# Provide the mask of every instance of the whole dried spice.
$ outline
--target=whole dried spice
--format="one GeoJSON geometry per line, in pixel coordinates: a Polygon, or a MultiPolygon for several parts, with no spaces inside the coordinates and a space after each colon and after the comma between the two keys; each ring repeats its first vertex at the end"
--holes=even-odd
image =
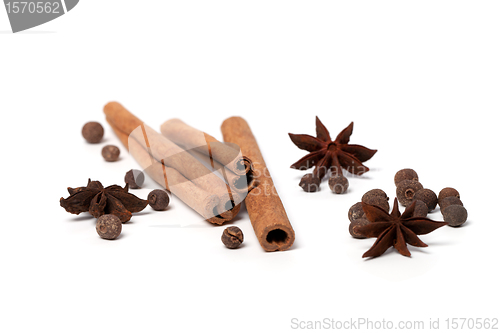
{"type": "Polygon", "coordinates": [[[114,162],[118,160],[120,153],[120,152],[119,148],[113,145],[107,145],[103,147],[101,153],[104,159],[108,162],[114,162]]]}
{"type": "Polygon", "coordinates": [[[427,234],[447,224],[446,222],[439,222],[421,217],[413,217],[413,215],[416,203],[411,204],[402,214],[400,213],[397,199],[395,199],[392,212],[389,214],[379,207],[362,203],[366,218],[371,223],[367,225],[358,227],[357,232],[364,237],[377,237],[377,239],[371,248],[363,254],[363,257],[377,257],[381,255],[393,245],[399,253],[405,256],[411,256],[406,244],[418,247],[427,247],[427,245],[420,240],[417,235],[427,234]]]}
{"type": "Polygon", "coordinates": [[[223,243],[227,248],[234,249],[238,248],[242,243],[244,239],[243,233],[242,233],[241,229],[235,226],[231,226],[231,227],[226,228],[223,232],[221,239],[223,243]]]}
{"type": "Polygon", "coordinates": [[[114,215],[110,214],[106,214],[99,217],[96,224],[96,230],[101,238],[106,239],[112,240],[117,238],[121,234],[122,228],[122,223],[118,217],[114,215]]]}
{"type": "Polygon", "coordinates": [[[139,189],[143,185],[145,177],[143,172],[139,170],[133,169],[131,169],[126,173],[124,179],[126,184],[127,183],[128,183],[130,188],[133,189],[139,189]]]}
{"type": "Polygon", "coordinates": [[[401,181],[408,180],[418,181],[419,179],[418,175],[415,170],[408,168],[404,169],[402,169],[398,171],[395,175],[394,180],[396,186],[398,186],[398,185],[401,181]]]}
{"type": "Polygon", "coordinates": [[[466,222],[468,217],[468,215],[467,211],[463,206],[459,205],[451,205],[447,207],[442,211],[443,217],[445,222],[447,222],[449,226],[456,227],[460,226],[466,222]]]}
{"type": "Polygon", "coordinates": [[[320,187],[320,184],[321,180],[317,177],[312,174],[313,173],[309,173],[305,175],[304,175],[299,183],[299,185],[304,191],[309,192],[314,192],[319,191],[320,187]]]}
{"type": "Polygon", "coordinates": [[[451,197],[456,197],[460,199],[460,195],[458,191],[456,189],[449,187],[445,187],[447,188],[443,188],[439,193],[438,198],[438,202],[441,207],[441,202],[444,198],[451,197]]]}
{"type": "Polygon", "coordinates": [[[397,198],[401,204],[405,207],[409,205],[413,202],[415,193],[424,188],[420,182],[413,180],[404,180],[399,182],[396,190],[396,194],[397,198]]]}
{"type": "Polygon", "coordinates": [[[67,199],[60,198],[60,205],[68,212],[74,214],[79,214],[87,211],[96,218],[106,214],[112,214],[117,216],[121,222],[125,222],[129,221],[133,213],[142,211],[148,204],[148,200],[143,200],[128,192],[128,184],[123,188],[117,185],[112,185],[105,188],[99,181],[91,181],[89,178],[87,186],[74,189],[68,188],[70,195],[67,199]]]}
{"type": "Polygon", "coordinates": [[[428,207],[426,203],[420,200],[415,200],[415,209],[413,215],[413,217],[426,217],[428,213],[428,207]]]}
{"type": "Polygon", "coordinates": [[[390,208],[389,202],[383,197],[381,196],[367,196],[362,199],[362,203],[363,202],[367,204],[377,206],[383,209],[384,211],[389,212],[390,208]]]}
{"type": "Polygon", "coordinates": [[[150,192],[147,199],[148,199],[149,204],[154,210],[158,211],[162,211],[166,209],[168,207],[169,203],[169,197],[166,191],[159,189],[157,189],[150,192]]]}
{"type": "Polygon", "coordinates": [[[461,200],[457,197],[453,196],[449,196],[449,197],[442,198],[440,202],[440,208],[442,212],[447,207],[451,205],[458,205],[463,206],[463,204],[461,200]]]}
{"type": "Polygon", "coordinates": [[[87,142],[90,143],[99,143],[102,139],[104,134],[104,130],[101,124],[97,122],[92,121],[85,124],[82,129],[82,135],[87,142]]]}
{"type": "Polygon", "coordinates": [[[389,199],[389,198],[385,192],[381,189],[372,189],[364,194],[362,197],[361,201],[368,203],[369,198],[374,197],[381,197],[385,199],[387,202],[389,199]]]}
{"type": "Polygon", "coordinates": [[[349,233],[350,233],[352,237],[360,239],[365,238],[366,238],[358,232],[358,228],[362,226],[364,226],[370,224],[370,222],[365,218],[360,218],[351,222],[349,226],[349,233]]]}
{"type": "Polygon", "coordinates": [[[436,194],[432,190],[424,188],[416,192],[413,198],[415,200],[420,200],[424,202],[427,205],[429,213],[435,209],[437,205],[438,202],[438,198],[436,194]]]}
{"type": "Polygon", "coordinates": [[[321,122],[316,116],[316,137],[303,134],[299,135],[289,133],[292,142],[299,148],[310,152],[295,163],[291,165],[291,168],[302,170],[308,169],[314,166],[313,174],[321,180],[330,169],[333,176],[342,176],[342,168],[355,175],[361,175],[370,170],[361,163],[370,159],[377,151],[365,147],[360,145],[348,144],[353,131],[353,123],[340,132],[334,141],[332,141],[329,132],[321,122]]]}
{"type": "Polygon", "coordinates": [[[360,218],[364,217],[364,213],[361,202],[359,202],[351,206],[351,207],[348,212],[348,219],[352,222],[360,218]]]}
{"type": "Polygon", "coordinates": [[[333,176],[329,178],[328,182],[329,188],[330,186],[331,191],[337,194],[341,194],[346,193],[349,186],[349,184],[347,178],[342,175],[336,175],[338,176],[333,176]]]}

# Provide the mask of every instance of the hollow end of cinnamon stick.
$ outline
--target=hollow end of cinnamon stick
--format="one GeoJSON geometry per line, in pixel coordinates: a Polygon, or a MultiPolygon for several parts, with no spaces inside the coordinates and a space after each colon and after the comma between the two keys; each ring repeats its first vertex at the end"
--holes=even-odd
{"type": "Polygon", "coordinates": [[[264,229],[263,236],[259,239],[262,246],[264,250],[269,252],[276,251],[284,251],[289,249],[293,244],[295,237],[294,230],[285,225],[281,225],[279,226],[270,226],[264,229]]]}

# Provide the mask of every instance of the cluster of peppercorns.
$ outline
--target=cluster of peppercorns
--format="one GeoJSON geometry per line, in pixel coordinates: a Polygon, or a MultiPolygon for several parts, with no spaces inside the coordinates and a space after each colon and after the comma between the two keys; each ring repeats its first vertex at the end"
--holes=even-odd
{"type": "MultiPolygon", "coordinates": [[[[101,142],[104,135],[104,130],[103,126],[99,123],[94,121],[92,121],[85,124],[82,129],[82,135],[87,142],[93,144],[101,142]]],[[[102,148],[101,153],[106,162],[113,162],[118,160],[120,155],[120,149],[113,145],[107,145],[102,148]]]]}
{"type": "Polygon", "coordinates": [[[394,180],[396,187],[396,194],[399,201],[405,207],[417,200],[417,207],[425,204],[430,214],[436,207],[439,204],[444,221],[448,223],[449,226],[458,227],[466,222],[468,214],[460,198],[460,194],[456,189],[449,187],[442,189],[437,196],[431,189],[426,189],[419,181],[418,175],[415,170],[406,168],[398,171],[395,176],[394,180]]]}
{"type": "Polygon", "coordinates": [[[389,198],[383,190],[379,189],[374,189],[365,193],[362,197],[361,201],[356,203],[350,208],[348,213],[348,217],[350,221],[349,229],[349,233],[355,238],[366,238],[357,232],[358,227],[366,225],[370,223],[366,218],[362,205],[362,202],[379,207],[388,213],[390,209],[389,201],[388,203],[389,198]]]}

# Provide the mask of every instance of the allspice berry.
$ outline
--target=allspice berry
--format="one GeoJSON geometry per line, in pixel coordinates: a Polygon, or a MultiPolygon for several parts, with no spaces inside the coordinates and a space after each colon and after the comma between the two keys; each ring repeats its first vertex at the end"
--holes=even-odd
{"type": "Polygon", "coordinates": [[[388,202],[389,198],[385,192],[386,191],[384,191],[380,189],[372,189],[364,194],[362,197],[361,201],[364,202],[368,202],[365,200],[370,200],[367,198],[374,197],[381,197],[387,200],[388,202]]]}
{"type": "Polygon", "coordinates": [[[426,217],[428,213],[428,207],[426,203],[421,200],[415,200],[415,202],[416,202],[414,211],[412,217],[426,217]]]}
{"type": "Polygon", "coordinates": [[[348,212],[348,219],[352,222],[360,218],[364,217],[365,214],[363,208],[362,209],[362,204],[360,201],[352,206],[351,207],[348,212]]]}
{"type": "Polygon", "coordinates": [[[443,217],[445,222],[447,222],[449,226],[456,227],[460,226],[466,222],[468,215],[467,211],[463,206],[457,205],[450,205],[442,211],[443,217]]]}
{"type": "Polygon", "coordinates": [[[238,248],[242,243],[244,239],[243,233],[242,233],[241,229],[235,226],[232,226],[225,229],[221,237],[221,239],[223,243],[227,248],[234,249],[238,248]]]}
{"type": "Polygon", "coordinates": [[[104,159],[109,162],[113,162],[118,160],[120,153],[120,152],[119,148],[113,145],[107,145],[103,147],[102,152],[101,152],[104,159]]]}
{"type": "Polygon", "coordinates": [[[364,226],[369,224],[370,222],[365,218],[360,218],[351,222],[349,226],[349,233],[350,233],[352,237],[361,239],[367,237],[365,237],[358,233],[357,229],[361,226],[364,226]]]}
{"type": "Polygon", "coordinates": [[[421,183],[417,181],[413,180],[403,180],[397,184],[396,193],[398,201],[405,207],[409,205],[413,201],[415,193],[424,188],[421,183]]]}
{"type": "Polygon", "coordinates": [[[407,180],[419,181],[418,175],[415,170],[407,168],[405,169],[399,170],[395,175],[394,180],[396,187],[402,181],[407,180]]]}
{"type": "Polygon", "coordinates": [[[342,194],[346,192],[349,186],[349,184],[347,178],[342,175],[338,175],[340,176],[334,176],[330,177],[328,183],[331,190],[333,192],[337,194],[342,194]]]}
{"type": "Polygon", "coordinates": [[[299,181],[299,186],[306,192],[314,192],[319,191],[320,187],[320,184],[321,180],[317,177],[312,174],[313,173],[308,173],[302,177],[300,183],[299,181]]]}
{"type": "Polygon", "coordinates": [[[99,143],[102,139],[104,134],[104,130],[101,124],[97,122],[91,121],[93,122],[88,122],[83,126],[82,131],[82,135],[87,142],[90,143],[99,143]]]}
{"type": "Polygon", "coordinates": [[[447,207],[451,205],[458,205],[463,206],[463,204],[461,200],[458,197],[454,196],[451,196],[443,198],[439,201],[440,205],[440,209],[443,211],[447,207]]]}
{"type": "Polygon", "coordinates": [[[124,178],[125,182],[129,184],[129,188],[134,189],[140,189],[144,182],[145,177],[143,172],[139,170],[133,169],[131,169],[126,173],[124,178]]]}
{"type": "Polygon", "coordinates": [[[423,188],[425,189],[418,190],[415,194],[414,196],[414,200],[420,200],[422,201],[427,205],[429,213],[435,209],[437,205],[438,201],[438,198],[436,194],[432,190],[423,188]]]}
{"type": "Polygon", "coordinates": [[[383,197],[379,196],[368,196],[363,202],[370,205],[376,206],[382,209],[387,212],[389,212],[390,208],[389,202],[383,197]]]}
{"type": "Polygon", "coordinates": [[[443,188],[439,193],[438,198],[439,205],[441,206],[441,200],[442,200],[447,197],[456,197],[460,199],[460,195],[458,191],[456,189],[449,187],[445,187],[447,188],[443,188]]]}
{"type": "Polygon", "coordinates": [[[114,215],[110,214],[106,214],[99,217],[96,224],[96,230],[101,238],[106,239],[112,240],[117,238],[121,233],[122,227],[122,223],[118,217],[114,215]]]}
{"type": "Polygon", "coordinates": [[[149,203],[149,204],[154,210],[159,211],[165,210],[168,207],[169,203],[169,197],[166,191],[160,189],[156,189],[152,191],[148,195],[147,199],[149,203]]]}

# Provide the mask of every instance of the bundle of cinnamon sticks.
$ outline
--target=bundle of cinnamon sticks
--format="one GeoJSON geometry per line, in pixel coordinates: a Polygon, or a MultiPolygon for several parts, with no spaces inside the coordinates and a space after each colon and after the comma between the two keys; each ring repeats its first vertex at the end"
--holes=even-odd
{"type": "Polygon", "coordinates": [[[178,119],[171,119],[161,125],[161,134],[151,128],[117,102],[109,102],[104,108],[106,119],[120,140],[139,164],[150,177],[193,209],[209,222],[218,225],[231,220],[237,215],[244,199],[256,235],[263,249],[267,251],[288,250],[294,242],[295,235],[268,171],[257,143],[246,121],[238,117],[228,118],[222,125],[223,137],[226,143],[221,142],[206,133],[193,128],[178,119]]]}

